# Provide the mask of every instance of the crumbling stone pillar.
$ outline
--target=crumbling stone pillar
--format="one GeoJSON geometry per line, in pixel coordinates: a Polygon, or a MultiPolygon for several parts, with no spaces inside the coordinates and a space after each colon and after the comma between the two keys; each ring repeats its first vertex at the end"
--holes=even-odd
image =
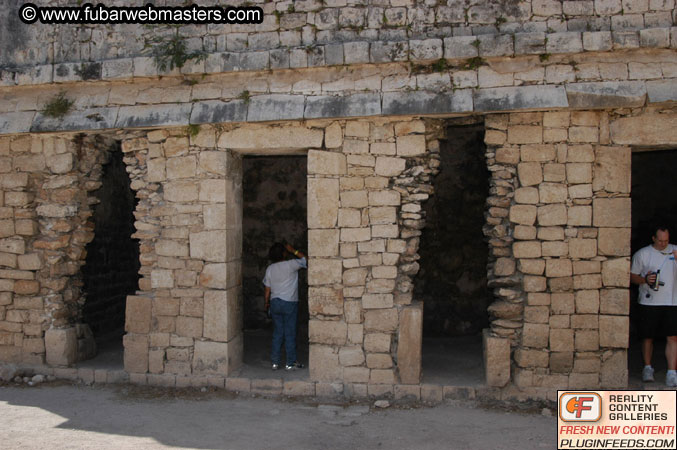
{"type": "Polygon", "coordinates": [[[123,142],[123,148],[133,181],[132,186],[139,200],[135,214],[137,218],[135,237],[140,240],[141,260],[139,294],[128,297],[127,304],[125,347],[125,369],[130,372],[189,376],[228,375],[242,364],[241,270],[242,236],[242,170],[240,158],[224,148],[217,150],[215,129],[206,126],[196,135],[188,136],[185,130],[159,130],[132,136],[123,142]]]}
{"type": "MultiPolygon", "coordinates": [[[[509,339],[514,350],[514,367],[513,380],[519,387],[532,388],[543,395],[555,387],[584,388],[621,387],[627,384],[627,369],[625,359],[629,330],[628,309],[620,299],[627,297],[629,281],[630,205],[630,148],[611,144],[609,133],[609,117],[605,112],[574,112],[516,113],[488,116],[486,137],[488,165],[492,173],[492,196],[488,200],[488,215],[485,230],[491,247],[490,282],[497,300],[489,309],[492,316],[491,331],[485,338],[504,337],[509,339]]],[[[492,366],[499,363],[488,360],[487,374],[501,373],[492,366]]]]}

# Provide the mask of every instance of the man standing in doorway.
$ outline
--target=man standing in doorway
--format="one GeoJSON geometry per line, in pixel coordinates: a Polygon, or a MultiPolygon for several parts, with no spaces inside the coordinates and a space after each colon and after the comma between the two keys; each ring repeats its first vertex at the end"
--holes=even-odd
{"type": "Polygon", "coordinates": [[[304,367],[297,361],[296,348],[296,334],[298,310],[298,271],[303,268],[307,268],[307,263],[305,255],[288,244],[275,243],[270,249],[269,254],[272,264],[267,267],[263,282],[265,288],[264,297],[266,310],[270,309],[273,322],[273,332],[271,357],[273,370],[278,370],[281,363],[281,349],[284,341],[286,353],[286,369],[291,370],[304,367]],[[287,260],[288,255],[295,258],[287,260]]]}
{"type": "Polygon", "coordinates": [[[666,379],[666,385],[670,387],[677,387],[677,287],[675,283],[677,276],[677,265],[675,261],[677,254],[677,246],[669,243],[669,230],[663,226],[655,227],[652,238],[653,244],[638,250],[632,258],[631,275],[631,282],[639,286],[639,316],[638,329],[642,342],[642,352],[644,363],[642,378],[645,382],[654,381],[654,370],[651,364],[653,349],[653,340],[657,337],[667,337],[666,348],[665,352],[668,368],[666,379]]]}

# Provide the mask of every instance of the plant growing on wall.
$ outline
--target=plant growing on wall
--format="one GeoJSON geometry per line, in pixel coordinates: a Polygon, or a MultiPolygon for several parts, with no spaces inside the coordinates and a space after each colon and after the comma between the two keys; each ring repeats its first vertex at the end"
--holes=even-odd
{"type": "Polygon", "coordinates": [[[188,51],[185,41],[185,37],[180,34],[177,27],[175,33],[170,36],[154,37],[146,41],[146,47],[152,47],[151,51],[156,67],[162,72],[176,68],[182,68],[188,61],[193,60],[197,62],[206,59],[207,54],[203,51],[199,50],[193,51],[188,51]]]}
{"type": "Polygon", "coordinates": [[[75,102],[65,97],[65,91],[61,91],[53,97],[46,103],[44,108],[42,112],[45,116],[53,118],[61,119],[69,112],[71,108],[74,103],[75,102]]]}

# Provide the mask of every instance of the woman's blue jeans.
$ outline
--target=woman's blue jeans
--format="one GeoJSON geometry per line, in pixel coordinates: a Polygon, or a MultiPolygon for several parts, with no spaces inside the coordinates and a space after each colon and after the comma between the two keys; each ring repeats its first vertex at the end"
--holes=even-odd
{"type": "Polygon", "coordinates": [[[298,302],[291,302],[282,300],[274,297],[271,301],[271,313],[274,327],[273,328],[272,348],[271,357],[273,364],[281,364],[281,348],[284,341],[286,353],[286,364],[290,365],[296,362],[296,332],[297,324],[298,302]]]}

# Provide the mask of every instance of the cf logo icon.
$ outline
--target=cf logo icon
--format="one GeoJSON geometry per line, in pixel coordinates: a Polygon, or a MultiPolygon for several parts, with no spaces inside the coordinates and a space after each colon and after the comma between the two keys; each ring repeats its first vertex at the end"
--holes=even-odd
{"type": "Polygon", "coordinates": [[[560,420],[569,422],[571,421],[592,422],[597,421],[601,418],[602,408],[602,400],[598,393],[591,392],[565,392],[559,395],[559,410],[560,420]]]}

